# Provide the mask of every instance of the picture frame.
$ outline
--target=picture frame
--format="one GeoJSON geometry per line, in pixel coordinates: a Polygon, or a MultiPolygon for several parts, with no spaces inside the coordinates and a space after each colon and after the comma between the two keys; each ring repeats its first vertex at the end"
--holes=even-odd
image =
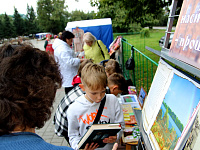
{"type": "Polygon", "coordinates": [[[143,108],[144,102],[147,95],[147,94],[143,87],[141,85],[141,87],[138,97],[138,101],[140,105],[141,108],[143,108]]]}

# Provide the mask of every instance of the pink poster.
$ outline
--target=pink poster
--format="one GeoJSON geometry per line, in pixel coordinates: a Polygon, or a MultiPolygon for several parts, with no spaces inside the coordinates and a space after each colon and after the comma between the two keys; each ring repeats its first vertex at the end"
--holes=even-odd
{"type": "Polygon", "coordinates": [[[200,0],[184,0],[183,3],[178,21],[174,35],[169,54],[170,56],[176,58],[189,64],[195,67],[200,69],[200,0]]]}

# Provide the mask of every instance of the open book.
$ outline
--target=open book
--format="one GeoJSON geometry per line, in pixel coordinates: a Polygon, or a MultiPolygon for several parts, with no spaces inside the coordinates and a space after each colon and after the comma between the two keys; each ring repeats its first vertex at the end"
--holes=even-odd
{"type": "Polygon", "coordinates": [[[143,127],[148,137],[150,142],[153,149],[178,149],[182,148],[186,141],[184,141],[188,135],[188,130],[192,124],[192,120],[194,120],[196,110],[199,106],[200,94],[200,84],[196,82],[191,78],[185,75],[179,71],[175,69],[169,65],[161,59],[146,99],[142,111],[143,127]]]}
{"type": "Polygon", "coordinates": [[[78,148],[80,149],[84,149],[86,144],[89,143],[90,145],[93,141],[93,143],[98,143],[99,147],[98,148],[104,147],[107,143],[103,143],[103,139],[106,138],[108,138],[110,136],[115,136],[121,129],[121,125],[117,123],[115,124],[93,124],[81,139],[78,144],[78,148]]]}
{"type": "Polygon", "coordinates": [[[139,109],[141,109],[138,99],[139,98],[135,95],[129,94],[125,95],[121,95],[120,97],[121,97],[122,104],[130,104],[132,108],[139,109]]]}

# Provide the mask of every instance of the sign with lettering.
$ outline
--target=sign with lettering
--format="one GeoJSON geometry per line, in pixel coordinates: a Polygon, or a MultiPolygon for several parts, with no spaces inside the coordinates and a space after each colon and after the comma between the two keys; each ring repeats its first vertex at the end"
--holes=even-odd
{"type": "Polygon", "coordinates": [[[189,64],[200,69],[200,0],[184,0],[183,3],[178,21],[174,35],[169,54],[170,56],[176,58],[189,64]]]}

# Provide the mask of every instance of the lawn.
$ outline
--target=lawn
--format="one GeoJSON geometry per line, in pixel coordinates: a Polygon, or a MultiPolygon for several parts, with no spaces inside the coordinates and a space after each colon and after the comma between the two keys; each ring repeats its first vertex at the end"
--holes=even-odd
{"type": "MultiPolygon", "coordinates": [[[[145,49],[145,46],[147,46],[151,48],[156,50],[161,51],[161,47],[159,45],[159,41],[161,37],[165,35],[165,30],[161,30],[153,29],[151,30],[150,31],[150,37],[146,38],[148,37],[143,38],[139,35],[141,34],[124,35],[122,35],[128,42],[129,43],[135,47],[135,48],[139,50],[147,56],[149,57],[156,62],[158,62],[159,58],[158,56],[149,51],[145,49]]],[[[118,34],[114,34],[114,38],[115,38],[120,35],[118,34]]]]}
{"type": "MultiPolygon", "coordinates": [[[[125,67],[122,67],[124,74],[124,75],[127,79],[129,78],[133,81],[135,81],[135,85],[137,89],[138,92],[139,90],[142,85],[147,93],[149,89],[155,72],[157,68],[157,66],[150,61],[145,57],[139,53],[135,51],[134,54],[135,68],[135,72],[134,72],[131,70],[126,70],[126,68],[125,67]]],[[[157,63],[158,63],[160,57],[153,53],[145,49],[145,46],[147,46],[155,50],[161,51],[161,47],[159,45],[159,41],[161,37],[165,35],[165,30],[158,30],[152,29],[154,30],[150,30],[150,37],[145,37],[142,38],[139,33],[131,34],[126,34],[122,35],[125,40],[130,44],[145,55],[150,58],[157,63]]],[[[131,46],[127,44],[126,44],[124,45],[123,46],[123,57],[125,61],[124,62],[130,57],[131,53],[131,46]]],[[[114,38],[117,38],[115,37],[121,35],[119,34],[114,34],[114,38]]],[[[126,64],[122,65],[124,66],[126,64]]]]}

